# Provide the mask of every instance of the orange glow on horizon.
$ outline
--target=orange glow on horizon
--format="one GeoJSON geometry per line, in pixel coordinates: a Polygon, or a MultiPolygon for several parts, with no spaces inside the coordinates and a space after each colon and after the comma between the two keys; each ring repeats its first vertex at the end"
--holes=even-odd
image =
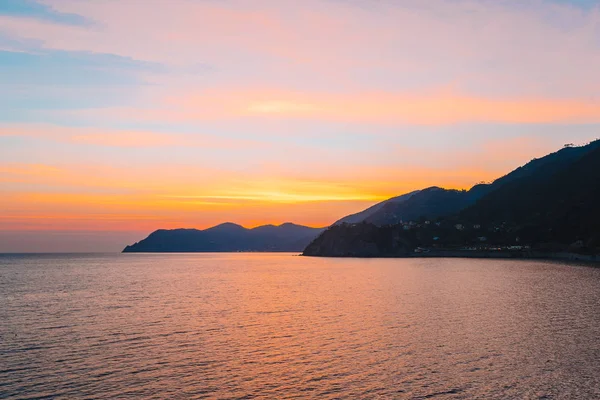
{"type": "MultiPolygon", "coordinates": [[[[405,186],[395,185],[393,193],[389,182],[356,182],[356,188],[337,185],[333,182],[265,181],[246,182],[246,186],[236,191],[228,190],[223,186],[206,188],[201,192],[176,181],[169,187],[163,187],[162,192],[133,190],[124,192],[102,193],[108,189],[104,184],[112,179],[113,188],[128,187],[127,176],[122,176],[123,181],[119,182],[116,176],[111,174],[97,180],[99,192],[83,192],[81,187],[75,193],[59,192],[26,192],[6,193],[0,200],[2,210],[0,230],[115,230],[150,231],[161,228],[197,228],[202,229],[225,222],[233,222],[250,228],[262,225],[290,222],[315,227],[323,227],[346,215],[360,211],[382,200],[431,185],[426,181],[406,180],[405,186]],[[281,189],[267,191],[269,186],[281,189]]],[[[63,185],[71,182],[76,185],[86,177],[70,170],[37,166],[13,167],[9,170],[18,174],[20,183],[51,182],[55,179],[63,185]]],[[[469,188],[475,176],[481,176],[481,171],[456,171],[454,181],[432,176],[429,179],[446,182],[446,188],[469,188]]],[[[413,179],[419,179],[430,175],[431,170],[419,171],[413,170],[413,179]]],[[[0,181],[11,182],[6,168],[0,176],[0,181]]]]}
{"type": "MultiPolygon", "coordinates": [[[[31,164],[15,163],[0,165],[0,183],[7,188],[0,199],[0,230],[46,230],[151,231],[161,228],[206,228],[225,222],[233,222],[250,228],[262,225],[290,222],[315,227],[325,227],[344,216],[358,212],[380,201],[418,189],[434,186],[467,190],[479,181],[490,181],[508,172],[496,163],[488,169],[481,167],[493,159],[513,157],[515,167],[539,152],[540,144],[536,141],[517,139],[509,142],[488,142],[470,152],[422,153],[429,160],[443,161],[442,165],[455,164],[454,168],[392,165],[387,166],[330,165],[325,161],[311,164],[302,169],[294,168],[286,169],[278,164],[268,164],[256,170],[245,172],[224,171],[210,166],[143,165],[127,168],[122,166],[95,164],[31,164]]],[[[410,150],[394,150],[400,160],[411,157],[410,150]]]]}

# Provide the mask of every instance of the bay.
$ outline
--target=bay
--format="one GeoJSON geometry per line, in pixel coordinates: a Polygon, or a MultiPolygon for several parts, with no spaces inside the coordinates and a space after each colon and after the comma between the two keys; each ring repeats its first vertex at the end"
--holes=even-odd
{"type": "Polygon", "coordinates": [[[333,259],[300,257],[293,254],[236,253],[232,254],[110,254],[0,255],[0,398],[20,399],[31,398],[184,398],[499,398],[600,398],[600,269],[563,263],[525,260],[431,259],[333,259]]]}

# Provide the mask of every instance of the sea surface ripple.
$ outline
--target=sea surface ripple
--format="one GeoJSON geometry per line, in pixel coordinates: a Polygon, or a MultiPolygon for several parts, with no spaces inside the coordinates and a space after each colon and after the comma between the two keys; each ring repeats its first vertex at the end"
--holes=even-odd
{"type": "Polygon", "coordinates": [[[136,254],[74,255],[0,255],[0,399],[139,399],[361,398],[462,399],[600,399],[600,269],[552,262],[460,259],[326,259],[299,257],[289,254],[136,254]]]}

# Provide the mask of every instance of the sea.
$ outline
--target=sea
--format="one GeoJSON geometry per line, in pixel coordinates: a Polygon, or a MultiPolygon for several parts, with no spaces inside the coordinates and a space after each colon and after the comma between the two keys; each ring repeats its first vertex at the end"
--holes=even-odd
{"type": "Polygon", "coordinates": [[[453,259],[341,259],[301,257],[296,254],[229,253],[225,254],[74,254],[0,255],[0,399],[499,399],[600,399],[600,267],[531,260],[453,259]]]}

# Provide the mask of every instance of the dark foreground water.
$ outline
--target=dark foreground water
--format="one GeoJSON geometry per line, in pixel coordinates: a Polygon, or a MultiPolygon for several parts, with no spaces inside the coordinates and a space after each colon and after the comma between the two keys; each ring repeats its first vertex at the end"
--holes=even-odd
{"type": "Polygon", "coordinates": [[[158,398],[470,398],[542,398],[589,399],[600,398],[600,269],[532,261],[444,259],[391,259],[373,260],[304,258],[285,254],[239,254],[153,255],[129,254],[121,255],[74,255],[0,256],[0,398],[158,398]]]}

